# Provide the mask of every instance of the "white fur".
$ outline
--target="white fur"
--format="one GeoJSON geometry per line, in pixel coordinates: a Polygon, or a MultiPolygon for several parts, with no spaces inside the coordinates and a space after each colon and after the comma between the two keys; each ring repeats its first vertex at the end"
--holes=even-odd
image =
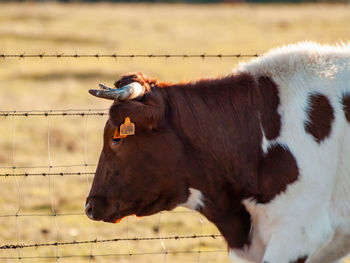
{"type": "Polygon", "coordinates": [[[310,256],[306,263],[317,262],[322,258],[331,258],[335,261],[345,255],[350,249],[350,126],[345,118],[341,101],[343,94],[350,91],[350,45],[336,46],[324,46],[307,42],[276,49],[250,62],[240,64],[235,72],[246,72],[257,78],[261,76],[268,76],[278,85],[280,100],[279,112],[281,116],[282,125],[279,137],[271,142],[264,138],[262,146],[265,152],[271,143],[281,143],[287,145],[297,161],[299,169],[299,177],[297,181],[287,187],[286,191],[280,194],[267,204],[258,204],[251,200],[245,200],[244,204],[252,218],[252,245],[245,247],[239,251],[230,251],[251,262],[290,263],[306,255],[310,256]],[[307,120],[308,96],[314,92],[318,92],[327,96],[333,108],[335,118],[333,122],[330,136],[319,144],[304,130],[304,121],[307,120]],[[332,246],[333,240],[344,245],[332,246]]]}
{"type": "Polygon", "coordinates": [[[266,154],[268,149],[270,145],[270,143],[267,139],[263,130],[262,126],[260,126],[262,133],[262,149],[265,154],[266,154]]]}
{"type": "Polygon", "coordinates": [[[197,210],[202,207],[204,206],[203,200],[203,196],[201,192],[201,191],[198,190],[193,188],[189,188],[190,194],[186,202],[180,205],[181,206],[185,207],[192,210],[197,210]]]}

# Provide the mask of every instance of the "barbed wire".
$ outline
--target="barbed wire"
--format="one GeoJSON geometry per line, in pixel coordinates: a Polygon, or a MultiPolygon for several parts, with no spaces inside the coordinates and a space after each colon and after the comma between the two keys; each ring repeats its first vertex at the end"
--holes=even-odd
{"type": "MultiPolygon", "coordinates": [[[[54,213],[46,214],[48,213],[42,214],[8,214],[0,215],[0,218],[7,217],[47,217],[66,216],[86,216],[86,214],[85,213],[77,212],[75,213],[58,213],[52,214],[54,213]]],[[[167,213],[172,214],[192,214],[196,212],[189,210],[185,210],[183,211],[167,211],[167,213]]]]}
{"type": "MultiPolygon", "coordinates": [[[[51,176],[79,176],[84,175],[88,178],[96,173],[91,171],[96,164],[87,163],[86,153],[87,149],[87,139],[86,139],[88,127],[87,123],[91,115],[103,116],[108,114],[108,109],[71,109],[67,110],[54,110],[0,111],[0,117],[8,117],[12,122],[12,162],[7,166],[0,167],[0,178],[12,177],[6,180],[14,180],[14,185],[17,189],[18,195],[18,209],[11,215],[12,211],[5,212],[0,218],[10,221],[14,220],[16,223],[15,232],[17,237],[13,241],[1,242],[0,251],[10,254],[0,258],[0,261],[5,259],[21,261],[27,259],[52,259],[58,261],[62,258],[89,258],[91,263],[94,257],[113,257],[128,256],[130,263],[133,255],[164,255],[164,263],[167,263],[167,254],[192,253],[202,254],[212,252],[228,252],[224,250],[203,251],[199,245],[199,251],[169,251],[162,241],[167,240],[195,239],[199,243],[202,239],[209,238],[215,239],[223,236],[215,233],[212,234],[202,235],[202,231],[196,234],[171,236],[165,232],[162,236],[161,230],[160,213],[158,225],[158,232],[157,236],[149,237],[135,237],[127,235],[122,238],[97,239],[93,231],[85,240],[79,241],[65,241],[59,240],[60,224],[64,221],[57,217],[64,217],[76,216],[80,219],[81,216],[86,216],[82,210],[62,212],[59,213],[54,200],[55,196],[52,190],[51,176]],[[50,141],[51,127],[50,122],[52,121],[51,116],[83,116],[82,120],[85,120],[84,163],[80,164],[66,164],[56,165],[51,163],[51,146],[50,141]],[[47,148],[48,162],[44,165],[29,165],[16,163],[15,154],[15,126],[17,117],[27,117],[30,116],[41,116],[46,117],[47,123],[45,129],[47,129],[47,148]],[[30,176],[45,177],[48,179],[49,196],[49,203],[52,210],[41,213],[37,211],[29,211],[23,210],[21,189],[27,180],[18,180],[19,177],[25,178],[30,176]],[[47,241],[42,240],[36,241],[31,241],[22,237],[21,221],[27,221],[27,217],[48,217],[51,221],[55,223],[54,234],[54,239],[47,241]],[[99,254],[97,243],[105,244],[108,242],[128,242],[129,253],[99,254]],[[135,242],[138,241],[159,241],[163,249],[159,252],[142,251],[135,253],[130,249],[129,242],[135,242]],[[75,255],[65,254],[65,248],[82,244],[90,244],[90,254],[75,255]],[[36,255],[26,256],[22,249],[30,248],[35,249],[42,247],[50,247],[56,250],[52,255],[46,255],[38,251],[36,255]],[[76,167],[73,171],[65,169],[76,167]],[[17,257],[11,254],[16,251],[17,257]],[[97,247],[94,254],[93,246],[97,247]],[[60,169],[52,170],[56,168],[62,168],[60,169]]],[[[168,213],[195,213],[192,211],[172,211],[168,213]]],[[[129,225],[127,225],[127,231],[129,231],[129,225]]]]}
{"type": "Polygon", "coordinates": [[[83,164],[77,164],[59,165],[46,165],[28,166],[0,166],[0,169],[10,169],[14,170],[19,169],[29,169],[46,168],[65,168],[82,167],[95,166],[98,164],[91,164],[85,163],[83,164]]]}
{"type": "Polygon", "coordinates": [[[0,111],[0,116],[4,117],[17,116],[22,116],[26,117],[31,116],[46,116],[44,117],[53,116],[83,116],[81,117],[94,115],[97,116],[101,116],[108,115],[108,110],[106,109],[85,109],[83,110],[42,110],[20,111],[0,111]]]}
{"type": "MultiPolygon", "coordinates": [[[[52,214],[54,213],[46,214],[16,214],[0,215],[0,219],[2,217],[30,217],[47,216],[51,217],[56,216],[87,216],[85,215],[87,214],[78,212],[74,213],[73,212],[69,213],[58,213],[52,214]]],[[[190,210],[185,210],[181,211],[167,211],[167,213],[172,214],[191,214],[196,213],[190,210]]]]}
{"type": "Polygon", "coordinates": [[[30,248],[35,247],[33,248],[52,246],[75,245],[79,244],[100,243],[112,242],[133,241],[143,241],[166,240],[174,240],[189,239],[206,238],[210,238],[215,239],[219,237],[222,237],[222,235],[214,234],[210,234],[212,235],[198,235],[180,236],[176,236],[154,237],[141,237],[123,238],[103,239],[99,240],[97,239],[93,240],[75,241],[61,242],[47,243],[25,244],[8,244],[1,246],[0,245],[0,250],[9,249],[26,248],[30,248]]]}
{"type": "Polygon", "coordinates": [[[93,175],[96,173],[94,172],[55,172],[47,173],[49,172],[32,173],[25,172],[23,173],[0,173],[0,177],[7,177],[20,176],[24,177],[35,176],[63,176],[78,175],[76,176],[85,175],[93,175]]]}
{"type": "MultiPolygon", "coordinates": [[[[73,255],[51,256],[27,256],[21,257],[18,259],[52,259],[69,258],[73,258],[80,257],[84,258],[105,257],[119,257],[132,256],[153,255],[166,255],[170,254],[174,255],[179,254],[184,254],[205,253],[227,253],[227,250],[219,250],[193,251],[189,251],[183,250],[185,251],[171,251],[153,252],[131,253],[133,252],[128,253],[108,254],[96,254],[90,255],[92,254],[84,255],[73,255]]],[[[17,259],[19,258],[17,257],[0,257],[0,259],[4,259],[2,260],[8,259],[17,259]]]]}
{"type": "Polygon", "coordinates": [[[58,213],[52,214],[53,213],[49,214],[14,214],[0,215],[0,218],[11,217],[49,217],[66,216],[86,216],[86,214],[84,213],[58,213]]]}
{"type": "Polygon", "coordinates": [[[73,54],[58,53],[54,54],[46,54],[43,52],[35,54],[28,54],[24,53],[18,54],[0,54],[0,58],[4,59],[9,58],[17,58],[21,59],[28,58],[41,58],[39,59],[48,58],[95,58],[99,59],[100,58],[115,58],[113,59],[126,58],[132,59],[135,58],[166,58],[164,59],[173,58],[181,58],[185,59],[192,58],[199,58],[203,59],[208,58],[220,58],[218,59],[227,58],[240,58],[259,57],[259,54],[255,53],[256,54],[243,54],[239,53],[235,54],[209,54],[205,53],[199,54],[119,54],[115,53],[109,54],[102,54],[98,53],[94,54],[81,54],[77,53],[73,54]]]}

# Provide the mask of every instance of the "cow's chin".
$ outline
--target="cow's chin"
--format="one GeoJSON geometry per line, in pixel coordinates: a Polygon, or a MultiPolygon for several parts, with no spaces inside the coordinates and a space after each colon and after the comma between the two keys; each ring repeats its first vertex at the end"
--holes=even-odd
{"type": "Polygon", "coordinates": [[[147,200],[139,198],[133,200],[123,201],[119,200],[114,204],[110,206],[111,210],[107,211],[105,209],[105,214],[98,219],[102,221],[110,223],[115,223],[126,217],[131,215],[135,215],[138,217],[149,216],[167,210],[167,211],[172,210],[177,207],[179,202],[176,197],[172,196],[172,198],[166,194],[159,193],[161,194],[155,195],[147,200]]]}
{"type": "Polygon", "coordinates": [[[143,203],[144,204],[137,208],[134,214],[139,217],[144,216],[148,216],[153,215],[162,211],[167,211],[172,210],[177,207],[178,202],[174,199],[168,196],[161,194],[160,194],[155,197],[147,202],[143,202],[143,203]]]}
{"type": "Polygon", "coordinates": [[[136,215],[137,217],[150,216],[158,213],[162,211],[169,210],[176,208],[176,203],[172,204],[172,202],[168,202],[168,200],[165,201],[162,197],[162,195],[159,195],[154,198],[148,201],[143,200],[142,202],[134,202],[134,204],[138,204],[139,205],[134,205],[131,207],[124,206],[125,210],[120,211],[115,213],[112,213],[112,216],[102,219],[103,222],[114,223],[118,222],[122,219],[128,216],[132,215],[136,215]]]}
{"type": "Polygon", "coordinates": [[[115,223],[119,221],[123,218],[129,215],[122,215],[118,212],[117,214],[117,212],[109,216],[102,218],[101,221],[108,223],[115,223]]]}

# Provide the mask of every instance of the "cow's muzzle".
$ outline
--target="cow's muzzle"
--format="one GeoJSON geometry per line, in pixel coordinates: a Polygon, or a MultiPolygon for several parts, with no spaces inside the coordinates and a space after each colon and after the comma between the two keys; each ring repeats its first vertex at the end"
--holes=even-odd
{"type": "MultiPolygon", "coordinates": [[[[99,221],[100,220],[106,221],[106,218],[108,221],[109,214],[110,214],[107,203],[103,198],[93,197],[88,197],[85,206],[85,212],[86,214],[90,219],[99,221]]],[[[117,211],[112,211],[110,212],[114,213],[117,211]]]]}

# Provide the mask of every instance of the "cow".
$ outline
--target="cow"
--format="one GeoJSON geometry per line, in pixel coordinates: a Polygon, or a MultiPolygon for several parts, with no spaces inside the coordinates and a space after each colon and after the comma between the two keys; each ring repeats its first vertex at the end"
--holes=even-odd
{"type": "Polygon", "coordinates": [[[125,74],[111,89],[101,84],[101,90],[90,90],[90,94],[103,98],[114,100],[109,112],[109,118],[104,128],[103,147],[91,189],[84,210],[90,219],[114,222],[129,215],[145,216],[182,206],[198,211],[216,226],[227,242],[231,259],[238,257],[250,262],[275,263],[326,263],[337,262],[350,251],[350,45],[325,46],[310,42],[304,42],[278,48],[248,62],[242,62],[227,76],[173,84],[162,82],[139,73],[125,74]],[[135,134],[122,137],[115,136],[127,117],[135,126],[135,134]]]}

